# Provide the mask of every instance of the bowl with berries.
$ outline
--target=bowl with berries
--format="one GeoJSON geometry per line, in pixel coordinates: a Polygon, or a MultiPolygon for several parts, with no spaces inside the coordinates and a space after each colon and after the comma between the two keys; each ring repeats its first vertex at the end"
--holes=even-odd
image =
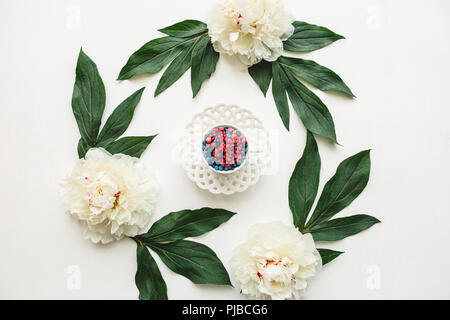
{"type": "Polygon", "coordinates": [[[247,158],[248,150],[248,141],[242,130],[232,125],[222,124],[221,125],[217,125],[210,129],[204,134],[202,142],[202,148],[203,158],[209,168],[217,173],[228,174],[235,172],[243,166],[247,158]]]}

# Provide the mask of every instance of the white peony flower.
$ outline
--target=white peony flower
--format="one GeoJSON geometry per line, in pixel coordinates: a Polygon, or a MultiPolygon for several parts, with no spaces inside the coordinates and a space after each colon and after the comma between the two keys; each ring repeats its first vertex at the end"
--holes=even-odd
{"type": "Polygon", "coordinates": [[[239,246],[235,249],[231,264],[236,279],[239,283],[243,293],[257,299],[297,299],[301,297],[306,289],[309,282],[321,268],[322,264],[320,255],[316,249],[312,236],[308,234],[302,234],[292,225],[286,225],[280,222],[257,224],[250,228],[247,242],[239,246]]]}
{"type": "Polygon", "coordinates": [[[84,159],[80,159],[70,175],[65,180],[62,186],[64,204],[68,213],[80,221],[81,225],[85,228],[86,236],[95,243],[99,242],[106,243],[123,238],[125,236],[134,236],[147,231],[156,201],[158,188],[155,178],[143,165],[140,159],[122,154],[111,155],[103,149],[94,148],[89,150],[84,159]]]}
{"type": "Polygon", "coordinates": [[[232,55],[237,55],[245,65],[250,66],[263,60],[274,61],[282,54],[283,48],[283,41],[287,39],[293,34],[294,30],[293,24],[294,19],[284,6],[281,0],[224,0],[218,2],[213,8],[210,13],[207,20],[208,30],[211,40],[216,51],[232,55]]]}

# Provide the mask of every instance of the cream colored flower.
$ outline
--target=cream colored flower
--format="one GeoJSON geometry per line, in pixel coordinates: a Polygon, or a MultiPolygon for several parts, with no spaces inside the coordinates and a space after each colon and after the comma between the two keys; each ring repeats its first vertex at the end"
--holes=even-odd
{"type": "Polygon", "coordinates": [[[121,154],[112,155],[103,149],[94,148],[89,150],[84,159],[80,159],[71,173],[65,180],[62,186],[64,202],[67,212],[80,221],[81,225],[85,228],[86,236],[95,243],[99,242],[106,243],[123,238],[125,236],[133,236],[147,231],[156,201],[158,187],[155,178],[143,165],[140,159],[121,154]]]}
{"type": "Polygon", "coordinates": [[[292,23],[294,19],[284,6],[282,0],[225,0],[219,2],[214,6],[209,15],[207,20],[208,30],[211,40],[216,51],[232,55],[237,55],[243,63],[249,66],[259,62],[263,59],[269,61],[274,61],[282,54],[283,48],[283,41],[290,37],[293,33],[294,29],[292,23]]]}
{"type": "Polygon", "coordinates": [[[297,299],[301,297],[306,289],[309,282],[321,268],[322,264],[320,255],[316,249],[312,236],[308,234],[302,234],[292,225],[286,225],[279,222],[257,224],[250,228],[247,242],[239,246],[235,249],[231,264],[236,279],[239,283],[242,293],[246,294],[253,298],[260,299],[272,299],[276,300],[287,299],[297,299]]]}

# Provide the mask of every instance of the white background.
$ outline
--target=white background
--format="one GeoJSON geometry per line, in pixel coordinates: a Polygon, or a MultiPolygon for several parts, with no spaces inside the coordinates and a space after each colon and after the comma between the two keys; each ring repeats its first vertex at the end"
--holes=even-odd
{"type": "MultiPolygon", "coordinates": [[[[76,61],[80,46],[96,62],[105,84],[107,97],[106,116],[126,97],[142,86],[147,86],[127,135],[146,135],[160,133],[143,156],[146,165],[156,168],[162,191],[154,219],[176,210],[206,206],[221,207],[238,212],[236,216],[216,230],[196,239],[214,249],[228,268],[233,248],[245,240],[248,227],[257,222],[280,220],[291,223],[287,197],[288,179],[305,145],[305,129],[291,110],[291,132],[284,131],[270,91],[266,100],[248,74],[222,56],[213,77],[206,82],[196,100],[191,98],[189,72],[156,99],[152,97],[160,74],[122,82],[114,80],[130,54],[150,39],[160,36],[157,29],[188,18],[204,20],[210,1],[191,0],[137,1],[48,1],[1,0],[0,5],[0,172],[0,298],[54,298],[69,299],[88,298],[137,299],[138,293],[133,280],[136,267],[134,242],[126,239],[109,245],[95,245],[83,238],[78,223],[65,214],[59,196],[59,183],[70,171],[77,159],[76,147],[79,135],[71,109],[71,99],[76,61]],[[193,115],[206,107],[219,103],[234,103],[249,109],[260,118],[268,129],[279,132],[279,165],[275,174],[263,177],[258,184],[241,194],[218,196],[198,189],[170,157],[174,145],[173,132],[183,127],[193,115]],[[70,265],[80,267],[81,285],[80,290],[70,290],[67,285],[70,265]]],[[[449,179],[450,137],[448,92],[450,81],[450,1],[438,1],[308,1],[293,1],[292,10],[296,19],[325,26],[347,38],[318,51],[303,55],[337,71],[358,97],[353,100],[336,95],[315,91],[329,107],[335,121],[338,138],[343,146],[334,146],[322,139],[318,140],[322,161],[321,188],[343,159],[364,149],[372,148],[372,173],[367,189],[341,215],[367,213],[378,217],[383,222],[356,236],[322,246],[347,252],[329,265],[312,281],[306,299],[450,298],[450,231],[449,179]]],[[[171,299],[241,299],[238,287],[197,286],[159,263],[171,299]]]]}

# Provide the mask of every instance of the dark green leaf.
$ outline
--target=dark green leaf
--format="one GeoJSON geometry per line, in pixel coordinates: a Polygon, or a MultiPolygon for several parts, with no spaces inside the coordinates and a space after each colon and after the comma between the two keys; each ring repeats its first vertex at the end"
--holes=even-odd
{"type": "Polygon", "coordinates": [[[174,58],[185,46],[186,42],[191,41],[189,40],[167,36],[165,37],[155,39],[148,42],[143,46],[131,55],[124,67],[121,69],[118,80],[123,80],[128,79],[136,75],[147,73],[148,74],[153,74],[158,72],[174,58]]]}
{"type": "Polygon", "coordinates": [[[265,96],[269,87],[270,83],[272,79],[272,63],[264,60],[263,60],[247,69],[250,75],[257,84],[265,96]]]}
{"type": "Polygon", "coordinates": [[[278,63],[272,63],[272,73],[273,77],[272,86],[272,91],[275,102],[280,116],[286,129],[289,130],[289,107],[287,99],[286,91],[282,76],[283,71],[278,63]]]}
{"type": "Polygon", "coordinates": [[[139,300],[168,300],[166,284],[155,261],[145,246],[137,241],[137,271],[135,277],[135,282],[139,292],[139,300]]]}
{"type": "Polygon", "coordinates": [[[84,141],[82,138],[80,138],[77,149],[79,158],[84,158],[87,152],[90,148],[84,141]]]}
{"type": "Polygon", "coordinates": [[[193,97],[195,97],[199,91],[204,81],[210,78],[210,77],[215,70],[219,58],[219,54],[214,50],[212,45],[208,33],[199,38],[197,43],[194,47],[192,53],[191,81],[191,85],[193,93],[193,97]]]}
{"type": "Polygon", "coordinates": [[[323,222],[312,227],[311,231],[310,231],[315,241],[334,241],[343,239],[347,237],[358,233],[369,228],[373,225],[380,222],[379,220],[371,216],[367,215],[355,215],[353,216],[339,218],[323,222]]]}
{"type": "Polygon", "coordinates": [[[307,130],[307,142],[302,156],[297,163],[289,182],[289,205],[293,215],[294,225],[302,231],[305,225],[307,218],[315,199],[318,189],[321,163],[320,156],[319,156],[317,144],[312,133],[307,130]]]}
{"type": "Polygon", "coordinates": [[[85,143],[91,147],[95,145],[105,105],[105,89],[101,78],[98,72],[96,64],[80,49],[76,69],[76,77],[72,99],[72,109],[77,122],[80,133],[85,143]]]}
{"type": "Polygon", "coordinates": [[[193,20],[185,20],[165,28],[157,30],[170,36],[182,38],[193,36],[197,34],[202,33],[207,31],[207,25],[201,21],[193,20]]]}
{"type": "Polygon", "coordinates": [[[306,225],[309,230],[314,226],[330,219],[337,213],[349,205],[364,189],[369,179],[370,169],[370,150],[366,150],[346,159],[339,165],[335,174],[326,184],[324,188],[311,218],[306,225]]]}
{"type": "Polygon", "coordinates": [[[168,214],[153,224],[149,231],[145,234],[138,236],[139,238],[158,242],[173,241],[179,240],[188,237],[195,237],[210,231],[216,228],[221,224],[229,220],[235,213],[222,209],[202,208],[195,210],[184,210],[168,214]]]}
{"type": "Polygon", "coordinates": [[[304,22],[299,21],[295,21],[293,24],[295,29],[293,35],[283,43],[284,45],[284,49],[288,51],[299,52],[307,52],[322,48],[328,45],[337,40],[345,38],[342,36],[337,34],[326,28],[304,22]]]}
{"type": "Polygon", "coordinates": [[[116,154],[120,153],[139,158],[146,149],[150,143],[156,135],[152,136],[136,136],[124,137],[112,143],[105,148],[112,154],[116,154]]]}
{"type": "Polygon", "coordinates": [[[325,249],[317,248],[318,251],[321,256],[322,261],[322,265],[324,265],[330,262],[336,258],[344,252],[329,250],[331,249],[325,249]]]}
{"type": "Polygon", "coordinates": [[[129,125],[133,117],[134,112],[136,107],[140,100],[143,92],[145,88],[141,88],[135,92],[121,103],[113,112],[109,117],[106,122],[101,131],[97,140],[97,145],[102,147],[106,147],[119,137],[125,132],[129,125]]]}
{"type": "Polygon", "coordinates": [[[175,82],[190,68],[191,64],[191,55],[193,47],[195,46],[199,38],[192,38],[185,44],[183,49],[176,55],[174,59],[164,72],[160,79],[154,94],[155,97],[172,85],[175,82]]]}
{"type": "Polygon", "coordinates": [[[289,69],[283,68],[282,66],[278,68],[281,70],[281,80],[288,93],[289,97],[294,109],[307,129],[313,133],[326,137],[337,143],[334,123],[332,117],[327,108],[319,98],[310,90],[306,87],[291,73],[289,69]]]}
{"type": "Polygon", "coordinates": [[[164,244],[158,243],[153,243],[147,244],[150,248],[156,252],[169,269],[189,279],[194,283],[199,284],[231,285],[228,273],[222,263],[214,252],[208,247],[202,244],[192,241],[181,240],[164,244]]]}
{"type": "Polygon", "coordinates": [[[278,59],[280,63],[287,68],[296,76],[303,79],[323,91],[335,91],[343,93],[349,96],[354,97],[353,93],[338,75],[331,70],[313,61],[302,59],[282,56],[278,59]]]}

